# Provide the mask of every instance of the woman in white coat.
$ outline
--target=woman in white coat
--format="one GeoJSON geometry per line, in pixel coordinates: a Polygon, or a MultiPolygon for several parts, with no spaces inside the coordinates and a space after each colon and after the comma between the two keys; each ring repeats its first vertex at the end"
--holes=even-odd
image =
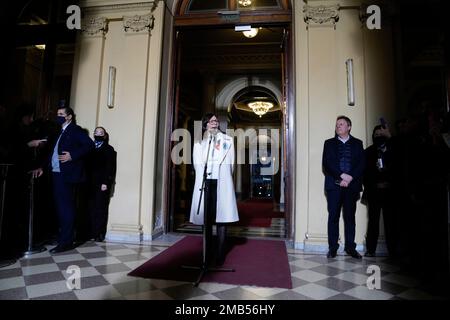
{"type": "Polygon", "coordinates": [[[233,182],[234,148],[233,138],[222,133],[219,129],[219,123],[216,115],[212,113],[206,113],[202,120],[202,125],[205,132],[203,136],[203,140],[195,143],[193,149],[193,161],[195,172],[195,182],[190,217],[190,222],[194,224],[204,225],[207,245],[206,252],[206,260],[209,265],[212,261],[213,256],[212,231],[212,225],[216,223],[217,236],[216,259],[216,265],[222,265],[225,258],[225,247],[226,223],[235,222],[239,220],[233,182]],[[201,193],[205,165],[207,160],[207,177],[205,183],[205,190],[201,193]],[[206,199],[208,215],[206,217],[206,224],[204,217],[204,199],[206,199]]]}

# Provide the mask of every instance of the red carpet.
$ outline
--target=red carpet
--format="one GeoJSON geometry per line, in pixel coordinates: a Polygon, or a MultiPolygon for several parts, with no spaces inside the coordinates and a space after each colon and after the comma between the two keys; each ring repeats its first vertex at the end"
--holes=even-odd
{"type": "Polygon", "coordinates": [[[246,201],[240,201],[237,203],[239,215],[240,220],[232,225],[240,226],[261,227],[270,227],[271,225],[272,218],[280,218],[284,217],[284,213],[274,211],[274,205],[272,200],[258,199],[250,199],[246,201]]]}
{"type": "MultiPolygon", "coordinates": [[[[286,249],[284,241],[257,240],[240,238],[228,238],[228,252],[223,268],[234,268],[236,272],[215,272],[207,273],[203,278],[202,282],[213,282],[238,285],[251,285],[263,287],[274,287],[291,289],[292,285],[286,249]]],[[[188,265],[197,266],[201,264],[202,258],[202,237],[187,236],[161,253],[129,273],[130,276],[191,282],[195,282],[199,274],[198,270],[183,269],[181,265],[188,265]]]]}

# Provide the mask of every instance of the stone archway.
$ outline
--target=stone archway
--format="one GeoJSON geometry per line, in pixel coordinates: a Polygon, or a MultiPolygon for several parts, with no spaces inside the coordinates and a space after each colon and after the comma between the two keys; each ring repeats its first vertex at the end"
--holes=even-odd
{"type": "Polygon", "coordinates": [[[277,85],[272,82],[271,80],[257,77],[254,77],[250,79],[246,77],[240,77],[230,81],[221,89],[217,95],[215,103],[216,107],[220,110],[229,110],[235,96],[238,92],[248,87],[252,86],[256,86],[263,87],[274,93],[277,99],[278,104],[281,105],[282,101],[283,101],[282,94],[277,85]]]}

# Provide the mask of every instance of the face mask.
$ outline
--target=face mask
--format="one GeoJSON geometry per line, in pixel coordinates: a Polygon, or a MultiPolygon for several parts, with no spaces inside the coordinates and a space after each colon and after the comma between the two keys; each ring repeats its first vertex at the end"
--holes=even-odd
{"type": "Polygon", "coordinates": [[[105,137],[103,136],[94,136],[94,140],[98,142],[106,140],[105,139],[105,137]]]}
{"type": "Polygon", "coordinates": [[[385,138],[387,137],[380,136],[376,136],[378,137],[374,137],[373,141],[376,146],[381,146],[385,144],[387,139],[385,138]]]}
{"type": "Polygon", "coordinates": [[[66,121],[65,117],[61,116],[57,116],[56,118],[56,122],[60,125],[61,125],[66,121]]]}

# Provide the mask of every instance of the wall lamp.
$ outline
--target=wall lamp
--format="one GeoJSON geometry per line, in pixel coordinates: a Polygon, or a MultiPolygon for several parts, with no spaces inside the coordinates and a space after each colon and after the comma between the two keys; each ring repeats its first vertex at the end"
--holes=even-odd
{"type": "Polygon", "coordinates": [[[354,86],[353,67],[353,59],[347,59],[345,63],[346,63],[347,79],[347,93],[348,105],[350,106],[354,106],[355,104],[355,95],[354,86]]]}
{"type": "Polygon", "coordinates": [[[115,67],[111,66],[109,67],[108,82],[108,87],[107,100],[107,104],[108,108],[113,108],[114,106],[115,87],[116,69],[115,67]]]}

